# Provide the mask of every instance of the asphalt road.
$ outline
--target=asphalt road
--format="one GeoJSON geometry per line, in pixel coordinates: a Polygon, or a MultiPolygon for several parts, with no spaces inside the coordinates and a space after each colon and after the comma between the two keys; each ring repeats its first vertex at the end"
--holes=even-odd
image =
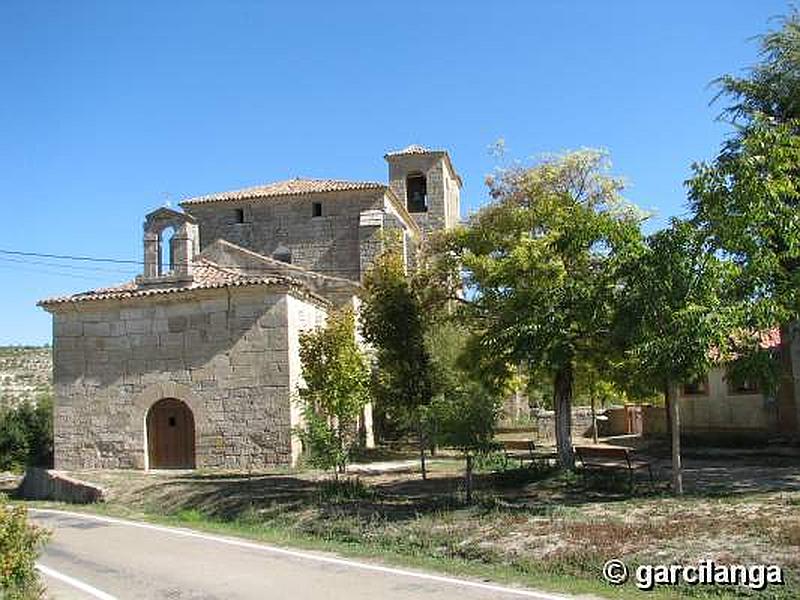
{"type": "Polygon", "coordinates": [[[518,600],[522,598],[552,600],[568,597],[434,575],[339,558],[333,555],[280,548],[237,539],[111,518],[56,511],[32,509],[31,516],[35,522],[52,530],[54,535],[38,562],[51,597],[59,599],[204,599],[246,599],[317,600],[341,599],[352,600],[397,600],[404,599],[447,600],[518,600]]]}

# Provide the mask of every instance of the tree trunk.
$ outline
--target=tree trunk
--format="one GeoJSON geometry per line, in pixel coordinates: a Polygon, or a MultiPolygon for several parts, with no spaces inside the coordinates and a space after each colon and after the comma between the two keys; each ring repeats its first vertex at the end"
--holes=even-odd
{"type": "Polygon", "coordinates": [[[338,446],[340,460],[337,466],[338,472],[344,474],[346,471],[346,462],[344,449],[346,448],[343,432],[340,426],[337,430],[337,434],[338,446]]]}
{"type": "Polygon", "coordinates": [[[683,494],[683,485],[681,460],[680,415],[678,395],[679,385],[674,382],[669,382],[667,389],[668,390],[667,397],[669,409],[671,428],[671,445],[672,467],[672,485],[673,493],[677,495],[683,494]]]}
{"type": "Polygon", "coordinates": [[[592,427],[592,431],[593,443],[598,444],[597,418],[596,407],[596,398],[593,389],[591,397],[591,411],[592,427]]]}
{"type": "Polygon", "coordinates": [[[797,432],[797,420],[798,416],[795,393],[792,353],[792,329],[790,325],[782,325],[780,329],[780,373],[777,394],[778,424],[778,431],[784,434],[797,432]]]}
{"type": "Polygon", "coordinates": [[[467,453],[466,458],[465,483],[465,492],[466,502],[469,506],[472,504],[473,478],[473,456],[467,453]]]}
{"type": "Polygon", "coordinates": [[[426,450],[425,437],[421,420],[418,420],[417,429],[418,445],[420,461],[421,474],[423,480],[427,480],[426,450]]]}
{"type": "Polygon", "coordinates": [[[555,373],[554,389],[555,433],[559,465],[561,469],[572,470],[574,466],[574,458],[571,435],[571,405],[573,389],[573,371],[571,362],[567,363],[555,373]]]}

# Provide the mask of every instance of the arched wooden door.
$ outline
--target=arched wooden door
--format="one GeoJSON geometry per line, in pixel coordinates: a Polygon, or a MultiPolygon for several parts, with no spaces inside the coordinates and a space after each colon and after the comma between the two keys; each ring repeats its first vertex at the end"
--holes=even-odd
{"type": "Polygon", "coordinates": [[[147,430],[149,469],[182,469],[195,467],[195,430],[193,414],[188,406],[182,401],[172,398],[166,398],[155,403],[149,410],[146,422],[147,430]]]}

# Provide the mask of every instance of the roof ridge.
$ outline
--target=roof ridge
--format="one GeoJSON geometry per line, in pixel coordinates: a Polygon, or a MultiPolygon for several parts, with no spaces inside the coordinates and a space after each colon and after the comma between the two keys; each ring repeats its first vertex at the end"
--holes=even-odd
{"type": "Polygon", "coordinates": [[[384,156],[392,156],[408,154],[426,154],[445,153],[448,151],[441,149],[434,149],[423,146],[423,145],[414,143],[409,145],[404,148],[397,150],[388,151],[384,156]]]}
{"type": "Polygon", "coordinates": [[[389,186],[385,183],[376,181],[315,178],[298,178],[288,179],[258,185],[183,199],[179,204],[183,206],[215,202],[262,198],[305,195],[309,194],[348,191],[357,191],[375,189],[385,189],[389,186]]]}
{"type": "Polygon", "coordinates": [[[253,285],[282,285],[302,291],[307,296],[329,303],[325,298],[311,291],[305,283],[295,278],[280,274],[272,274],[265,276],[241,277],[227,281],[195,282],[190,285],[175,287],[164,287],[124,289],[86,292],[65,296],[60,296],[48,298],[38,301],[37,305],[43,307],[61,304],[68,304],[117,299],[128,299],[198,291],[203,290],[248,286],[253,285]]]}
{"type": "Polygon", "coordinates": [[[234,268],[226,266],[221,265],[207,258],[202,256],[198,256],[197,260],[195,261],[195,265],[201,265],[218,270],[220,272],[234,276],[241,277],[245,276],[234,268]]]}

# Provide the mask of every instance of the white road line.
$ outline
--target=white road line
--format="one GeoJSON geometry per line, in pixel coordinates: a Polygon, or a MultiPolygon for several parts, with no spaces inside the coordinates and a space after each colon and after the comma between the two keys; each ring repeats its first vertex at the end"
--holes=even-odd
{"type": "Polygon", "coordinates": [[[74,587],[100,600],[117,600],[115,597],[81,581],[39,563],[37,563],[36,568],[45,575],[63,582],[70,586],[74,587]]]}
{"type": "Polygon", "coordinates": [[[445,576],[388,567],[329,556],[320,555],[231,538],[197,532],[187,529],[161,526],[153,524],[103,516],[52,509],[28,508],[30,512],[37,513],[61,515],[133,527],[198,539],[244,548],[288,556],[301,559],[400,576],[471,588],[541,600],[573,600],[573,597],[536,591],[514,588],[445,576]]]}

